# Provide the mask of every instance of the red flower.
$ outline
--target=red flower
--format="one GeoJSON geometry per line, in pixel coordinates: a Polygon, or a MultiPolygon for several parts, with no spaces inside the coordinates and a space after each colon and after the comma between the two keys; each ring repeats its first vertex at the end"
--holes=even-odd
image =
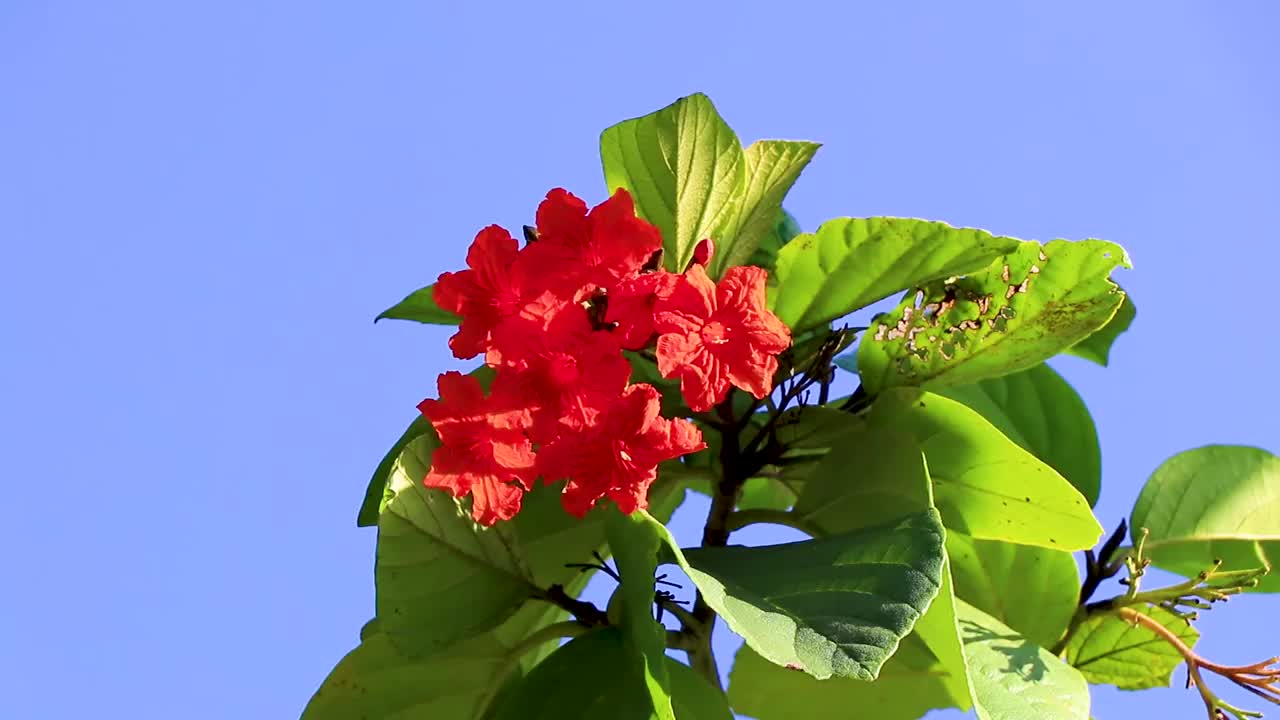
{"type": "Polygon", "coordinates": [[[623,348],[634,350],[646,346],[654,333],[654,310],[657,300],[668,295],[674,287],[679,276],[661,269],[619,282],[607,295],[606,322],[616,323],[614,333],[623,348]]]}
{"type": "Polygon", "coordinates": [[[485,397],[479,382],[475,377],[452,371],[441,375],[438,380],[439,400],[426,399],[417,407],[431,422],[442,443],[433,453],[430,470],[424,480],[426,486],[447,489],[456,497],[472,494],[472,515],[479,524],[488,525],[513,517],[521,507],[523,491],[533,488],[535,456],[530,442],[523,432],[530,414],[516,399],[498,394],[485,397]]]}
{"type": "Polygon", "coordinates": [[[504,229],[495,224],[481,230],[474,239],[467,256],[468,269],[457,272],[447,272],[440,275],[433,291],[433,298],[440,307],[463,317],[458,331],[448,342],[456,358],[463,359],[472,357],[486,350],[489,334],[502,318],[517,314],[535,294],[521,263],[516,262],[519,252],[516,240],[504,229]]]}
{"type": "Polygon", "coordinates": [[[634,276],[661,246],[661,235],[656,227],[636,216],[632,198],[626,190],[620,188],[607,200],[589,211],[583,201],[565,190],[557,188],[551,191],[540,205],[536,216],[538,240],[526,248],[531,275],[539,278],[558,295],[579,299],[596,288],[610,288],[620,280],[634,276]]]}
{"type": "Polygon", "coordinates": [[[632,367],[622,355],[617,341],[611,333],[593,330],[586,311],[580,304],[564,305],[548,322],[530,317],[513,318],[503,322],[493,333],[493,342],[505,364],[499,368],[494,387],[495,392],[521,398],[534,412],[529,436],[540,445],[550,442],[566,430],[579,430],[593,422],[601,407],[616,398],[626,387],[632,367]]]}
{"type": "Polygon", "coordinates": [[[680,279],[667,297],[659,300],[655,309],[655,327],[659,335],[656,351],[659,370],[663,376],[679,378],[683,395],[694,412],[706,411],[724,399],[731,384],[749,392],[762,399],[772,390],[772,380],[778,366],[776,355],[790,345],[790,329],[766,307],[766,270],[756,267],[742,266],[730,268],[716,287],[701,265],[693,265],[680,279]]]}
{"type": "Polygon", "coordinates": [[[568,477],[568,483],[562,495],[562,503],[567,511],[579,517],[584,516],[601,497],[609,496],[626,515],[647,506],[648,489],[656,477],[656,467],[661,462],[706,448],[699,429],[688,420],[671,420],[660,416],[660,393],[650,385],[638,384],[631,386],[603,410],[596,424],[580,432],[563,434],[558,440],[539,451],[538,460],[543,477],[549,481],[568,477]]]}

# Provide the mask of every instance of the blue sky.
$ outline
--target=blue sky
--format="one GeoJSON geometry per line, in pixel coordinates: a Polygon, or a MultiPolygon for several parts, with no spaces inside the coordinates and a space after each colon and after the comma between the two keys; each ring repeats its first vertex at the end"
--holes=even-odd
{"type": "MultiPolygon", "coordinates": [[[[1106,370],[1068,357],[1056,363],[1091,405],[1103,440],[1105,485],[1098,513],[1108,527],[1126,515],[1146,475],[1170,453],[1215,441],[1277,449],[1273,270],[1280,262],[1274,214],[1280,194],[1280,46],[1273,41],[1280,11],[1267,2],[1028,3],[814,2],[479,3],[439,10],[436,3],[5,2],[0,8],[0,486],[4,587],[0,594],[0,694],[6,717],[293,718],[372,612],[372,531],[353,527],[366,477],[444,369],[460,367],[443,348],[448,329],[370,320],[390,303],[462,262],[465,246],[483,224],[526,224],[545,191],[562,185],[596,203],[605,196],[595,141],[603,127],[704,90],[744,140],[778,136],[826,143],[786,203],[806,229],[840,214],[921,216],[1032,239],[1100,237],[1125,244],[1137,267],[1121,275],[1140,312],[1106,370]]],[[[1225,662],[1253,661],[1280,651],[1265,596],[1237,601],[1205,619],[1202,651],[1225,662]]],[[[1098,690],[1095,717],[1203,717],[1192,693],[1178,689],[1135,694],[1098,690]]],[[[681,513],[680,530],[693,542],[696,513],[681,513]]]]}

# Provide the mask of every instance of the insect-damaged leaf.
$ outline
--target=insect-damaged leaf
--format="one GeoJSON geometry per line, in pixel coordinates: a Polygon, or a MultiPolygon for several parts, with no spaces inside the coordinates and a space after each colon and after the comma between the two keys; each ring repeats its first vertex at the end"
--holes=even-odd
{"type": "Polygon", "coordinates": [[[1105,367],[1109,362],[1109,354],[1118,336],[1128,330],[1136,316],[1136,309],[1131,295],[1126,292],[1124,301],[1108,323],[1072,347],[1068,348],[1065,352],[1094,362],[1105,367]]]}
{"type": "Polygon", "coordinates": [[[1130,267],[1129,259],[1121,246],[1100,240],[1071,241],[1057,240],[1044,244],[1026,242],[979,273],[929,283],[908,294],[895,310],[878,317],[858,348],[858,370],[863,384],[871,394],[889,387],[907,385],[930,387],[967,384],[1029,368],[1071,347],[1109,322],[1123,301],[1124,293],[1108,277],[1117,266],[1130,267]]]}
{"type": "Polygon", "coordinates": [[[870,218],[837,218],[823,223],[814,234],[801,234],[779,251],[769,295],[771,309],[794,330],[817,327],[904,289],[954,275],[981,270],[998,257],[1017,248],[1018,239],[994,236],[984,231],[911,218],[874,217],[870,218]]]}

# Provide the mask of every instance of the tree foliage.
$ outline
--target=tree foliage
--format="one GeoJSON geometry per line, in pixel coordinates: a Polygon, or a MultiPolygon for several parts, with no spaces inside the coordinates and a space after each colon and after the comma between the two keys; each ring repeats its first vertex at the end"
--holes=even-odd
{"type": "Polygon", "coordinates": [[[548,194],[522,244],[494,225],[481,230],[461,272],[444,274],[377,317],[460,326],[450,348],[461,358],[483,353],[485,364],[469,377],[451,373],[376,469],[359,510],[359,525],[376,527],[376,615],[305,707],[303,720],[582,718],[868,717],[909,720],[936,708],[971,709],[982,719],[1083,720],[1090,717],[1089,683],[1137,689],[1167,685],[1175,666],[1184,662],[1209,718],[1254,716],[1218,697],[1208,681],[1215,677],[1280,704],[1280,671],[1273,665],[1223,666],[1197,655],[1197,613],[1238,592],[1280,592],[1270,566],[1280,560],[1280,458],[1260,448],[1216,445],[1181,452],[1156,469],[1134,505],[1130,523],[1108,537],[1091,510],[1103,485],[1097,433],[1086,403],[1046,362],[1066,352],[1104,364],[1134,317],[1134,303],[1111,276],[1131,264],[1122,246],[1098,239],[1034,241],[905,217],[834,218],[805,234],[781,204],[820,146],[807,142],[761,140],[745,147],[706,96],[694,95],[604,130],[599,142],[609,200],[593,208],[561,189],[548,194]],[[690,488],[713,498],[701,539],[675,538],[664,524],[690,488]],[[790,526],[809,536],[798,542],[752,548],[732,543],[733,532],[757,522],[790,526]],[[709,640],[717,619],[746,642],[736,658],[714,658],[709,640]],[[618,588],[605,608],[579,596],[592,573],[608,573],[618,588]],[[847,316],[898,293],[901,301],[862,329],[846,325],[847,316]],[[665,588],[663,565],[685,572],[693,584],[684,598],[665,588]],[[1152,563],[1187,580],[1153,589],[1143,573],[1152,563]],[[1128,586],[1117,597],[1095,599],[1100,583],[1121,574],[1128,586]],[[832,397],[837,373],[852,373],[861,384],[848,396],[832,397]],[[1075,551],[1084,551],[1084,577],[1076,570],[1075,551]],[[723,689],[719,666],[731,664],[723,689]]]}

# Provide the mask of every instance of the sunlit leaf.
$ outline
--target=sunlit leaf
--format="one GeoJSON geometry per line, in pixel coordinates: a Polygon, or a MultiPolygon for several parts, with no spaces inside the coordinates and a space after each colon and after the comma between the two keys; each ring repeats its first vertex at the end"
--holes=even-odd
{"type": "MultiPolygon", "coordinates": [[[[1091,616],[1081,622],[1065,646],[1064,659],[1080,671],[1090,683],[1113,685],[1122,689],[1133,690],[1169,686],[1173,673],[1183,662],[1183,656],[1164,639],[1148,628],[1109,614],[1091,616]]],[[[1197,630],[1184,620],[1159,607],[1146,607],[1141,610],[1179,637],[1189,647],[1194,646],[1199,638],[1197,630]]]]}
{"type": "Polygon", "coordinates": [[[1044,647],[1052,647],[1065,631],[1076,609],[1080,582],[1076,562],[1070,553],[1033,546],[975,539],[954,531],[948,533],[947,549],[957,596],[1000,621],[1028,639],[1044,647]]]}
{"type": "Polygon", "coordinates": [[[819,326],[910,287],[956,275],[981,270],[998,257],[1018,247],[1017,239],[994,236],[983,231],[916,219],[879,217],[875,218],[837,218],[823,223],[814,234],[801,234],[779,251],[769,295],[771,309],[794,330],[819,326]]]}
{"type": "Polygon", "coordinates": [[[820,147],[817,143],[799,141],[759,140],[745,149],[746,169],[738,203],[738,215],[731,239],[723,238],[717,254],[712,260],[712,277],[718,277],[729,267],[748,263],[766,240],[773,241],[769,236],[776,232],[776,224],[782,211],[781,202],[802,171],[820,147]]]}
{"type": "Polygon", "coordinates": [[[939,388],[938,394],[957,400],[978,412],[1009,438],[1054,468],[1083,494],[1092,506],[1097,502],[1101,485],[1101,453],[1095,425],[1086,405],[1071,385],[1045,363],[1026,370],[972,384],[939,388]]]}
{"type": "Polygon", "coordinates": [[[741,143],[704,94],[693,94],[651,114],[619,123],[602,132],[600,147],[606,182],[611,193],[621,186],[633,195],[638,214],[659,228],[663,237],[664,263],[668,270],[684,271],[698,242],[707,237],[718,239],[736,226],[739,200],[747,165],[741,143]]]}
{"type": "Polygon", "coordinates": [[[1089,717],[1090,697],[1087,684],[1079,672],[1043,648],[1018,634],[994,618],[961,601],[956,603],[974,697],[975,709],[979,720],[1085,720],[1089,717]]]}
{"type": "Polygon", "coordinates": [[[424,324],[447,325],[458,325],[461,320],[459,316],[442,309],[435,303],[433,296],[434,284],[419,289],[410,294],[398,303],[384,311],[375,318],[375,323],[382,319],[398,319],[415,321],[424,324]]]}
{"type": "Polygon", "coordinates": [[[1136,309],[1131,296],[1126,293],[1125,299],[1109,322],[1101,328],[1066,350],[1067,354],[1078,356],[1104,366],[1108,365],[1110,352],[1119,335],[1128,330],[1136,316],[1136,309]]]}
{"type": "Polygon", "coordinates": [[[1098,240],[1073,241],[1055,240],[1044,245],[1027,241],[980,272],[928,283],[906,296],[896,309],[878,317],[862,340],[858,354],[858,369],[863,385],[872,395],[887,387],[907,385],[934,387],[968,384],[1029,368],[1078,343],[1109,322],[1125,296],[1109,277],[1114,268],[1131,266],[1125,251],[1116,244],[1098,240]]]}
{"type": "MultiPolygon", "coordinates": [[[[1221,570],[1246,570],[1280,565],[1280,458],[1264,450],[1245,446],[1211,445],[1173,455],[1153,473],[1136,501],[1129,526],[1136,542],[1142,527],[1150,531],[1144,549],[1156,566],[1190,577],[1210,568],[1215,560],[1222,560],[1221,570]]],[[[1280,592],[1280,573],[1273,572],[1263,577],[1257,591],[1280,592]]]]}

